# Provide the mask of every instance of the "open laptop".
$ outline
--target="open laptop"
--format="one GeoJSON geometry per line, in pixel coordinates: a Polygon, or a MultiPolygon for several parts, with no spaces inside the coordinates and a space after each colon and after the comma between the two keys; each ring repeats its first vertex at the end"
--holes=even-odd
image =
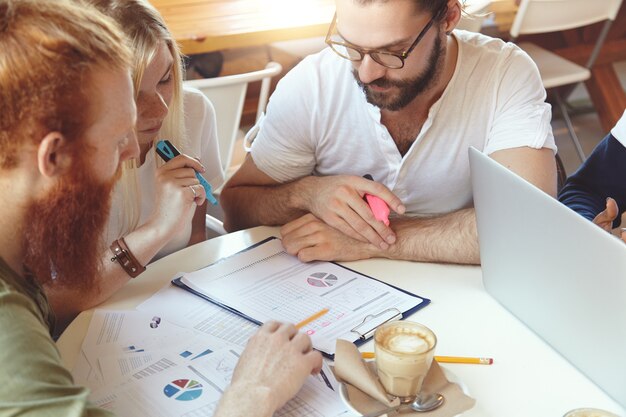
{"type": "Polygon", "coordinates": [[[487,291],[505,307],[619,403],[626,408],[626,244],[609,234],[479,151],[471,147],[469,153],[484,284],[487,291]]]}

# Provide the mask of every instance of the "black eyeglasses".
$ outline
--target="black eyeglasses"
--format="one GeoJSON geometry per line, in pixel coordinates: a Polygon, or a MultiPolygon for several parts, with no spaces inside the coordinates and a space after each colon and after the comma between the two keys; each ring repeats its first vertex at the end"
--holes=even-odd
{"type": "Polygon", "coordinates": [[[419,34],[414,42],[406,51],[399,53],[381,50],[360,48],[344,40],[339,34],[335,33],[336,25],[336,13],[333,19],[325,40],[325,43],[330,46],[333,51],[343,58],[357,62],[363,60],[365,55],[369,55],[374,61],[383,66],[392,69],[399,69],[404,67],[404,63],[406,59],[425,35],[437,19],[444,14],[448,7],[444,7],[435,15],[431,19],[419,34]],[[340,39],[332,39],[336,37],[340,39]]]}

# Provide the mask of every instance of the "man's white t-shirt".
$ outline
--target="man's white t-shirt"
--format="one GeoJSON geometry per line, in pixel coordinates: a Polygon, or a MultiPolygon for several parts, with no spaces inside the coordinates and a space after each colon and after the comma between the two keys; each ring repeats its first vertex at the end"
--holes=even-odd
{"type": "MultiPolygon", "coordinates": [[[[224,175],[219,154],[215,112],[212,104],[200,91],[185,86],[183,90],[187,144],[180,152],[199,159],[207,171],[203,175],[211,185],[214,190],[224,183],[224,175]]],[[[137,170],[139,190],[141,194],[139,226],[146,222],[155,206],[156,194],[156,153],[153,147],[146,155],[145,161],[137,170]]],[[[109,222],[105,242],[111,242],[119,237],[121,232],[121,217],[124,206],[121,200],[123,196],[118,188],[114,194],[109,222]]],[[[192,225],[190,221],[185,227],[178,231],[153,259],[155,260],[186,247],[191,236],[192,225]]]]}
{"type": "Polygon", "coordinates": [[[285,182],[309,175],[327,176],[341,174],[361,175],[369,174],[392,190],[405,203],[408,215],[425,215],[446,213],[473,206],[468,156],[468,146],[473,146],[487,154],[504,149],[523,147],[556,149],[550,123],[551,110],[536,66],[527,54],[513,44],[472,32],[454,31],[459,46],[457,65],[449,84],[440,98],[431,108],[421,131],[404,157],[399,152],[394,141],[381,121],[380,109],[367,102],[365,96],[352,75],[352,64],[327,48],[318,54],[306,58],[281,80],[269,102],[267,114],[259,123],[259,132],[252,146],[252,156],[257,167],[276,181],[285,182]]]}
{"type": "Polygon", "coordinates": [[[612,136],[616,138],[620,143],[626,147],[626,108],[622,116],[618,121],[611,131],[612,136]]]}

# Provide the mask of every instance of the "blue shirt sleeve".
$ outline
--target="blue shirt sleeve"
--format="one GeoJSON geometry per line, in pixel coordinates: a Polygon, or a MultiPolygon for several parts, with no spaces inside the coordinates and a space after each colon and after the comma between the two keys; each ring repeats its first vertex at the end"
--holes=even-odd
{"type": "Polygon", "coordinates": [[[618,227],[621,220],[621,215],[626,209],[626,148],[610,134],[599,143],[589,157],[574,174],[569,177],[559,195],[560,201],[589,220],[593,220],[595,216],[605,209],[607,197],[611,197],[616,200],[619,210],[619,214],[612,227],[618,227]]]}

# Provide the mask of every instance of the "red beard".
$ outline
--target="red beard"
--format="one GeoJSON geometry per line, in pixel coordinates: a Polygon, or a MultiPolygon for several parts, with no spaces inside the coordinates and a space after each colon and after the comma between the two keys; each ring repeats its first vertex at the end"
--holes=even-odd
{"type": "Polygon", "coordinates": [[[111,202],[111,192],[119,176],[121,170],[110,180],[104,183],[94,179],[85,156],[71,168],[71,173],[61,180],[57,186],[46,196],[32,203],[26,212],[27,223],[24,228],[25,246],[24,266],[43,284],[53,280],[55,285],[80,289],[85,289],[93,286],[102,266],[102,258],[105,248],[101,237],[108,219],[111,202]]]}

